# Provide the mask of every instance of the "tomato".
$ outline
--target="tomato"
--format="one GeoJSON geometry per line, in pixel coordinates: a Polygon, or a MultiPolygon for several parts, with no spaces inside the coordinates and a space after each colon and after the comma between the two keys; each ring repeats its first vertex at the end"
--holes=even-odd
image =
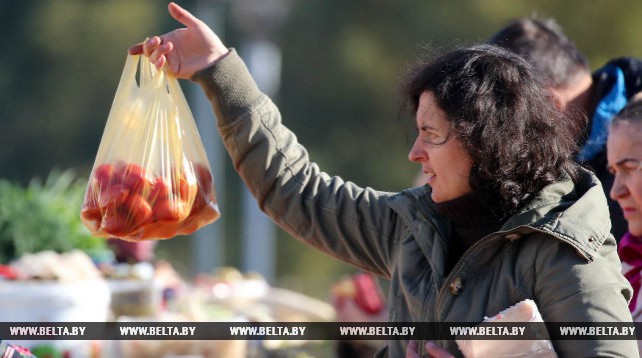
{"type": "Polygon", "coordinates": [[[112,209],[107,211],[103,216],[101,224],[100,231],[111,236],[118,237],[122,237],[126,236],[131,233],[134,229],[134,223],[130,219],[129,215],[125,212],[121,210],[112,209]]]}
{"type": "Polygon", "coordinates": [[[94,191],[92,186],[89,186],[86,192],[84,201],[82,206],[80,215],[83,222],[93,233],[99,230],[102,219],[102,214],[97,202],[97,196],[94,191]]]}
{"type": "Polygon", "coordinates": [[[177,221],[184,217],[186,209],[184,203],[180,200],[173,200],[166,199],[155,202],[153,207],[154,217],[157,221],[177,221]]]}
{"type": "Polygon", "coordinates": [[[213,198],[206,198],[199,192],[189,215],[181,224],[181,228],[178,232],[178,234],[185,235],[192,233],[204,226],[213,222],[220,217],[220,214],[213,198]]]}
{"type": "Polygon", "coordinates": [[[137,226],[142,226],[151,221],[153,215],[151,206],[141,195],[137,194],[132,194],[127,200],[124,206],[128,213],[131,217],[132,222],[137,226]]]}
{"type": "Polygon", "coordinates": [[[93,211],[97,211],[99,216],[100,215],[100,211],[98,203],[98,196],[95,191],[93,187],[94,186],[88,186],[85,195],[82,206],[82,210],[93,211]]]}
{"type": "Polygon", "coordinates": [[[173,178],[172,183],[172,194],[183,200],[188,201],[190,196],[190,191],[195,192],[191,188],[186,178],[182,174],[176,178],[173,178]]]}
{"type": "Polygon", "coordinates": [[[157,177],[154,181],[151,188],[150,192],[148,196],[148,201],[153,204],[158,201],[165,200],[169,197],[170,191],[170,187],[165,180],[161,177],[157,177]]]}
{"type": "Polygon", "coordinates": [[[149,239],[170,238],[181,232],[190,233],[218,218],[220,212],[214,207],[215,203],[213,179],[208,165],[185,162],[182,168],[169,168],[172,177],[158,176],[154,178],[140,164],[120,162],[116,164],[103,164],[96,167],[93,176],[93,182],[88,188],[81,212],[81,218],[87,227],[102,235],[116,237],[130,241],[149,239]]]}
{"type": "Polygon", "coordinates": [[[199,191],[200,190],[207,194],[214,190],[213,189],[213,178],[210,170],[208,166],[201,164],[195,164],[194,169],[196,174],[199,187],[199,191]]]}
{"type": "Polygon", "coordinates": [[[203,192],[199,190],[196,194],[194,201],[191,208],[190,215],[190,216],[194,215],[202,210],[207,204],[207,200],[203,192]]]}
{"type": "Polygon", "coordinates": [[[143,167],[137,164],[133,163],[127,164],[119,164],[116,169],[118,173],[121,183],[128,187],[133,193],[142,193],[145,188],[149,188],[152,184],[143,167]]]}
{"type": "Polygon", "coordinates": [[[95,169],[93,176],[96,187],[101,190],[110,185],[113,176],[115,172],[114,167],[110,164],[102,164],[95,169]]]}
{"type": "Polygon", "coordinates": [[[199,216],[194,215],[190,215],[187,219],[182,222],[181,223],[180,228],[177,232],[177,234],[182,235],[188,235],[194,232],[200,228],[201,226],[201,222],[198,217],[199,216]]]}
{"type": "Polygon", "coordinates": [[[124,185],[120,184],[116,184],[107,187],[101,190],[98,195],[98,206],[103,209],[110,207],[116,207],[120,206],[124,204],[130,192],[129,188],[124,185]]]}
{"type": "Polygon", "coordinates": [[[93,233],[97,232],[100,228],[102,220],[102,218],[100,210],[94,211],[90,209],[82,209],[80,215],[83,222],[91,231],[93,233]]]}
{"type": "Polygon", "coordinates": [[[146,226],[144,234],[141,238],[150,240],[153,239],[167,239],[176,236],[177,228],[175,223],[167,222],[160,222],[152,224],[146,226]]]}

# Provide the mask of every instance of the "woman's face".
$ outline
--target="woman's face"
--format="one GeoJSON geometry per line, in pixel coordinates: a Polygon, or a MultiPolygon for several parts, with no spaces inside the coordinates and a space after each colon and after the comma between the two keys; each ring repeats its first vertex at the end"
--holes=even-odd
{"type": "Polygon", "coordinates": [[[418,135],[409,153],[409,160],[420,164],[427,184],[432,187],[432,200],[437,203],[446,201],[460,197],[472,191],[469,182],[469,178],[472,165],[472,159],[455,134],[451,129],[451,125],[442,109],[437,105],[432,92],[426,91],[420,97],[416,117],[418,135]]]}
{"type": "Polygon", "coordinates": [[[628,223],[629,232],[635,236],[642,237],[642,122],[638,121],[636,122],[620,122],[610,131],[607,142],[607,152],[608,168],[615,176],[614,183],[610,190],[610,195],[612,199],[617,201],[622,209],[624,216],[628,223]]]}

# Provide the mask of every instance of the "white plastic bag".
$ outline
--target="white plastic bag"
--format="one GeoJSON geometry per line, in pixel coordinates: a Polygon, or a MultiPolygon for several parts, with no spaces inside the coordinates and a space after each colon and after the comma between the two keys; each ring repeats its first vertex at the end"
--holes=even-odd
{"type": "MultiPolygon", "coordinates": [[[[469,358],[482,358],[486,357],[501,358],[524,358],[528,357],[545,358],[557,358],[557,355],[549,339],[531,340],[469,340],[457,339],[456,342],[464,357],[469,358]]],[[[498,314],[490,318],[486,318],[483,322],[508,323],[513,322],[544,322],[534,301],[527,299],[516,304],[504,310],[498,314]]]]}
{"type": "Polygon", "coordinates": [[[146,56],[128,55],[101,141],[89,181],[81,212],[81,219],[94,235],[102,237],[115,237],[131,241],[154,239],[164,239],[192,233],[203,226],[213,222],[220,216],[210,166],[194,120],[177,79],[157,70],[146,56]],[[136,76],[137,64],[140,64],[138,84],[136,76]]]}

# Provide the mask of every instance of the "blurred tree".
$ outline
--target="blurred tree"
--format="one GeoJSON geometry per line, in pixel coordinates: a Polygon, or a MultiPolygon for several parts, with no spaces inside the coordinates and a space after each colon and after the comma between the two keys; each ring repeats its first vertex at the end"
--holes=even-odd
{"type": "Polygon", "coordinates": [[[166,17],[162,7],[150,2],[108,1],[103,2],[62,0],[64,1],[0,1],[0,42],[5,50],[0,53],[0,91],[3,95],[0,100],[2,130],[0,136],[3,149],[0,153],[0,165],[2,176],[25,183],[34,176],[45,176],[53,167],[77,167],[79,173],[89,174],[125,59],[127,46],[143,39],[145,35],[159,30],[159,16],[166,17]]]}

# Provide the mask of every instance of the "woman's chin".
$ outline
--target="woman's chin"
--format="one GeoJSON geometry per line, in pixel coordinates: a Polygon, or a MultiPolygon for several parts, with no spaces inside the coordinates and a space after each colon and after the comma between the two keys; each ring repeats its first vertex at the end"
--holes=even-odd
{"type": "Polygon", "coordinates": [[[640,238],[642,238],[642,223],[641,225],[637,225],[633,226],[634,225],[629,225],[629,233],[634,236],[640,238]]]}
{"type": "Polygon", "coordinates": [[[434,203],[440,203],[445,201],[439,194],[434,191],[434,187],[433,190],[431,194],[431,198],[434,203]]]}

